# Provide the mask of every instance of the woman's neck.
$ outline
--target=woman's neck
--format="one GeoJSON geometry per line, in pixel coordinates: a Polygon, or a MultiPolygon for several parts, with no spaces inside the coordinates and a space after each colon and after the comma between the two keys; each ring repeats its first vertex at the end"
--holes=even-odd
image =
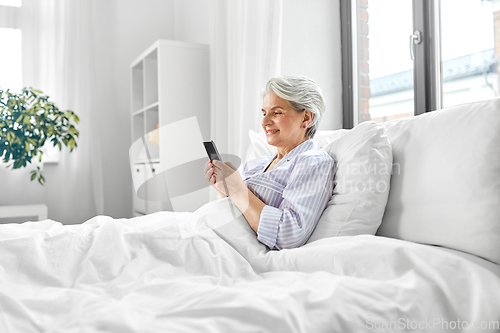
{"type": "Polygon", "coordinates": [[[277,147],[277,155],[276,159],[279,160],[280,160],[286,155],[298,146],[304,142],[308,140],[308,138],[304,138],[302,141],[294,145],[292,145],[285,147],[277,147]]]}

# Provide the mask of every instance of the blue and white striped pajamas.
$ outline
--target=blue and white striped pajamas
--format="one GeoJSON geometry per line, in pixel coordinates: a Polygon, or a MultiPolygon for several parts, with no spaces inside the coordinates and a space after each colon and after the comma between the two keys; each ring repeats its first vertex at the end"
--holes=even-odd
{"type": "Polygon", "coordinates": [[[271,170],[264,172],[273,159],[275,155],[268,155],[245,163],[240,169],[240,173],[245,184],[258,198],[266,204],[261,213],[257,235],[260,242],[266,245],[271,249],[283,249],[299,247],[305,243],[312,233],[332,195],[334,172],[334,161],[327,153],[316,147],[312,140],[307,140],[295,148],[276,164],[271,170]]]}

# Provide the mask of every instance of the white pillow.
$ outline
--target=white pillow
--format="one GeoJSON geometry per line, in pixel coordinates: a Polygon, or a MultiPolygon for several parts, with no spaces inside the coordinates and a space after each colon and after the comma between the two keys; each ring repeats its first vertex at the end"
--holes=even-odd
{"type": "Polygon", "coordinates": [[[461,105],[397,121],[388,122],[386,132],[393,146],[394,166],[388,203],[378,235],[402,239],[421,243],[438,245],[474,254],[500,264],[500,98],[492,100],[461,105]]]}
{"type": "Polygon", "coordinates": [[[276,147],[269,145],[266,138],[265,134],[263,131],[259,133],[254,131],[250,129],[249,132],[250,145],[247,151],[245,162],[247,162],[260,157],[271,154],[276,154],[276,147]]]}
{"type": "Polygon", "coordinates": [[[313,139],[313,141],[316,145],[318,147],[323,149],[325,147],[332,142],[336,140],[346,134],[349,130],[345,129],[341,129],[337,130],[329,130],[317,131],[313,139]]]}
{"type": "Polygon", "coordinates": [[[392,150],[383,126],[374,122],[365,122],[356,126],[351,130],[337,133],[338,137],[323,148],[337,163],[334,193],[316,228],[307,243],[323,238],[339,236],[347,236],[365,234],[375,234],[381,222],[388,196],[392,166],[392,150]]]}

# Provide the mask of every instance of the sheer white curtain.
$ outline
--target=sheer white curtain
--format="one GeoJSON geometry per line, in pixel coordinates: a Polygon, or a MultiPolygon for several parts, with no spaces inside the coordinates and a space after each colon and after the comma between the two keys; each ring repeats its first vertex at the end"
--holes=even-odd
{"type": "MultiPolygon", "coordinates": [[[[70,109],[80,117],[80,122],[77,126],[80,132],[77,148],[70,154],[68,148],[63,148],[59,163],[43,165],[47,183],[43,187],[28,180],[30,167],[19,172],[7,170],[10,174],[4,186],[10,197],[3,199],[7,204],[44,203],[49,207],[49,218],[65,223],[80,223],[97,214],[102,214],[104,206],[100,157],[95,122],[99,111],[93,103],[95,75],[92,22],[92,16],[94,0],[83,1],[77,0],[23,0],[21,11],[21,25],[23,40],[23,85],[33,87],[42,91],[63,110],[70,109]]],[[[2,170],[0,177],[4,178],[6,171],[2,170]]]]}
{"type": "MultiPolygon", "coordinates": [[[[61,154],[61,163],[58,172],[65,181],[63,195],[58,195],[58,200],[66,200],[71,210],[80,210],[78,215],[83,218],[97,214],[102,214],[104,210],[104,201],[101,160],[96,122],[99,111],[93,103],[95,94],[93,90],[96,81],[94,43],[93,36],[94,32],[92,28],[93,20],[92,16],[94,1],[66,0],[24,0],[26,4],[30,6],[33,13],[34,22],[32,35],[34,44],[37,48],[39,57],[34,57],[34,81],[38,83],[40,88],[52,96],[59,103],[62,108],[75,111],[81,118],[79,147],[70,154],[61,154]],[[85,204],[80,207],[79,203],[85,204]]],[[[59,212],[65,216],[69,216],[67,211],[59,212]]],[[[57,203],[53,203],[53,209],[62,209],[56,207],[57,203]]],[[[84,222],[76,218],[75,222],[84,222]]]]}
{"type": "Polygon", "coordinates": [[[243,159],[249,144],[248,129],[261,130],[260,125],[262,101],[261,94],[262,89],[269,78],[278,75],[280,71],[282,10],[282,0],[211,0],[211,42],[212,116],[211,133],[212,137],[222,151],[236,155],[243,159]]]}

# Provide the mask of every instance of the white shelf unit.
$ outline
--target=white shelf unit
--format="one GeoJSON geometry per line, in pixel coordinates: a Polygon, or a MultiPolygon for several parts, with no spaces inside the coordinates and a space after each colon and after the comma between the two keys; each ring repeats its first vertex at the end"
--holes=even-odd
{"type": "MultiPolygon", "coordinates": [[[[142,215],[164,210],[173,210],[170,200],[162,201],[153,201],[149,198],[156,196],[151,191],[159,191],[149,185],[153,176],[166,169],[168,150],[164,142],[162,150],[162,143],[167,139],[165,134],[162,139],[162,130],[158,131],[158,145],[151,143],[148,139],[148,134],[158,128],[191,117],[196,116],[203,140],[210,140],[210,119],[209,52],[208,45],[176,41],[158,40],[141,54],[130,66],[131,74],[131,121],[132,143],[138,140],[146,144],[148,149],[143,149],[144,144],[138,144],[132,145],[130,155],[132,176],[135,184],[142,184],[146,180],[150,180],[143,186],[144,192],[141,200],[133,188],[133,208],[134,216],[142,215]]],[[[184,211],[193,211],[209,201],[209,187],[198,191],[181,205],[184,211]]],[[[179,144],[182,144],[182,138],[179,138],[179,144]]]]}

